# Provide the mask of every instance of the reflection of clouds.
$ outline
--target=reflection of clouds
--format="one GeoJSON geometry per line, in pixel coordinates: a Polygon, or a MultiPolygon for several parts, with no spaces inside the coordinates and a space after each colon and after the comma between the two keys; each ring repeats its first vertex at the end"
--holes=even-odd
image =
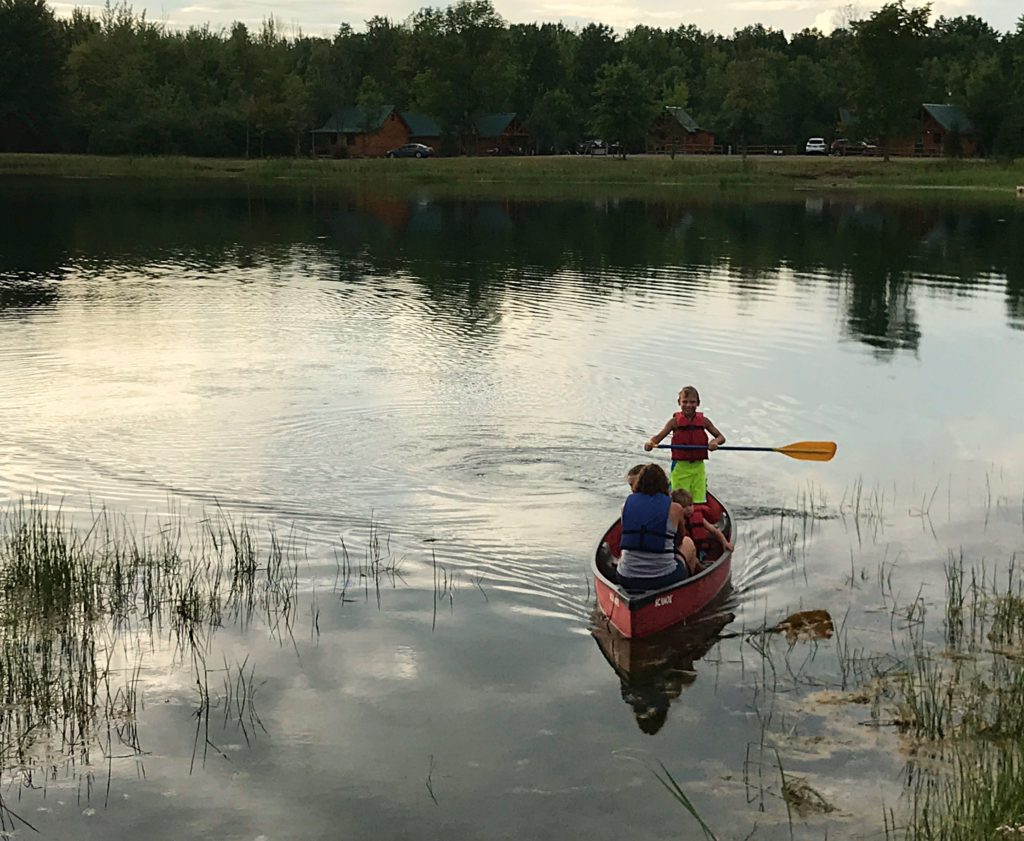
{"type": "Polygon", "coordinates": [[[411,647],[407,645],[399,645],[390,655],[378,657],[370,664],[373,677],[382,680],[415,680],[418,676],[418,661],[417,652],[411,647]]]}

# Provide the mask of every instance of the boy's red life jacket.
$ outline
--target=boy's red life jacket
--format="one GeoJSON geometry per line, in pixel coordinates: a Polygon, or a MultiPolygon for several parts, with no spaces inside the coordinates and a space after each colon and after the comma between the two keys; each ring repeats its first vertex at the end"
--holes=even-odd
{"type": "Polygon", "coordinates": [[[695,510],[701,511],[705,522],[716,525],[721,518],[724,510],[720,502],[709,494],[705,503],[695,505],[695,510]]]}
{"type": "Polygon", "coordinates": [[[693,540],[699,556],[707,551],[710,545],[710,536],[704,524],[705,520],[704,513],[701,508],[695,506],[692,514],[684,519],[676,537],[675,543],[677,547],[681,544],[683,537],[689,537],[693,540]]]}
{"type": "Polygon", "coordinates": [[[709,457],[707,448],[708,436],[705,426],[705,419],[703,413],[697,412],[688,420],[681,411],[673,415],[676,425],[672,433],[671,444],[673,448],[671,452],[673,461],[688,461],[692,462],[705,460],[709,457]],[[678,445],[699,445],[702,449],[674,449],[678,445]]]}
{"type": "Polygon", "coordinates": [[[704,512],[695,506],[693,512],[688,518],[685,518],[685,534],[691,538],[699,549],[708,544],[709,533],[704,524],[705,520],[704,512]]]}

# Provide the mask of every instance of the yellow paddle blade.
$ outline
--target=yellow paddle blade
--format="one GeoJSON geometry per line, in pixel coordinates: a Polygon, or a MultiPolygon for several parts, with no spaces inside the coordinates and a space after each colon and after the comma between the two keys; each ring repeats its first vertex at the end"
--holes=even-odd
{"type": "Polygon", "coordinates": [[[783,447],[775,448],[775,451],[796,459],[818,461],[830,461],[834,456],[838,447],[835,442],[827,441],[805,441],[793,443],[783,447]]]}

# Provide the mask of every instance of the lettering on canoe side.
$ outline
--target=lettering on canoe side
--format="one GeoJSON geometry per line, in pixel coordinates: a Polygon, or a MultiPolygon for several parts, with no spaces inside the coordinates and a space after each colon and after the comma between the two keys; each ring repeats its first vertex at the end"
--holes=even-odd
{"type": "Polygon", "coordinates": [[[667,605],[672,604],[673,595],[669,595],[668,596],[660,597],[655,600],[654,606],[659,607],[667,605]]]}

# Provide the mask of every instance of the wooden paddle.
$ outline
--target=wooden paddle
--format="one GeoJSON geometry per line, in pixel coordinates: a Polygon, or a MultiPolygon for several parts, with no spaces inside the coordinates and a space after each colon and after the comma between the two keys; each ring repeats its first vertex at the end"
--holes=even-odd
{"type": "MultiPolygon", "coordinates": [[[[827,441],[803,441],[776,448],[770,447],[736,446],[723,445],[716,449],[721,450],[752,451],[763,452],[778,452],[795,459],[817,461],[830,461],[836,453],[837,446],[835,442],[827,441]]],[[[684,445],[658,444],[656,448],[673,449],[689,449],[702,450],[707,448],[700,445],[684,445]]]]}

